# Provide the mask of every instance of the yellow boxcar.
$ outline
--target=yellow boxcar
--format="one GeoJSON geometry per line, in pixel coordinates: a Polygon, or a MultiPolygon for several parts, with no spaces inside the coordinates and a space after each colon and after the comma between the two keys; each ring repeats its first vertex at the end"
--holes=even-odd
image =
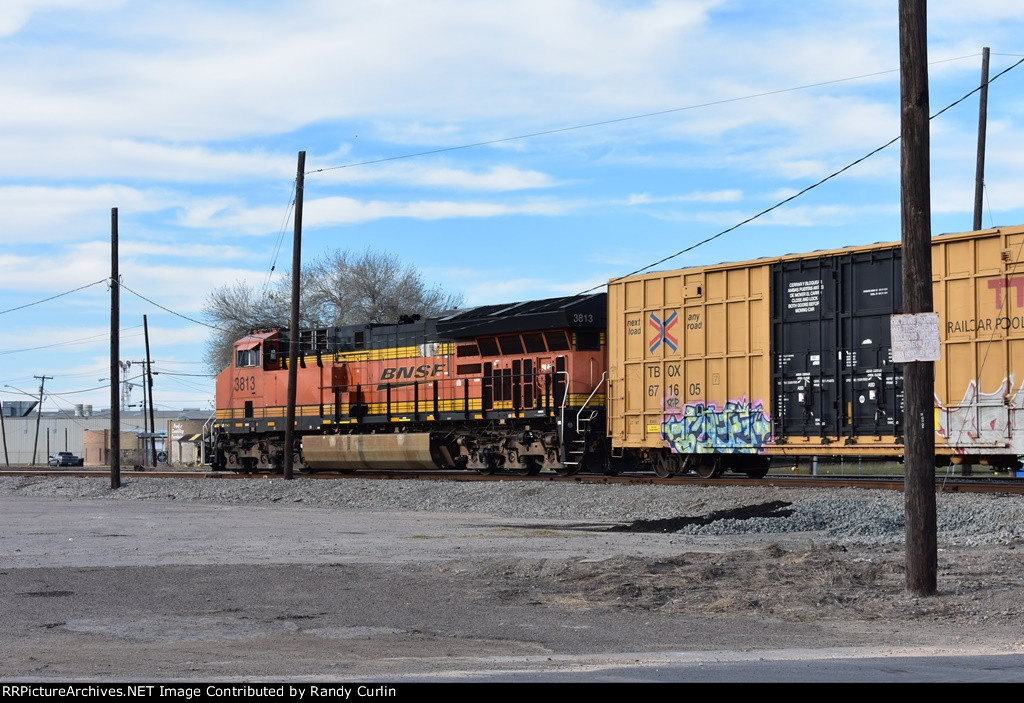
{"type": "MultiPolygon", "coordinates": [[[[903,367],[892,360],[890,320],[902,307],[901,246],[894,242],[654,273],[615,280],[609,284],[608,357],[608,435],[615,454],[629,454],[651,464],[660,476],[693,471],[708,477],[727,469],[762,476],[772,455],[900,456],[903,444],[903,367]]],[[[939,318],[940,360],[935,364],[936,452],[942,462],[1014,466],[1024,448],[1024,226],[936,236],[932,243],[934,303],[939,318]]]]}

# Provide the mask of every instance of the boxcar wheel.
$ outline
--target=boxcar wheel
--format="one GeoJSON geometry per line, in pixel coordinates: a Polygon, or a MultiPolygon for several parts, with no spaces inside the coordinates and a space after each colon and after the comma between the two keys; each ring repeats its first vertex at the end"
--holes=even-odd
{"type": "Polygon", "coordinates": [[[676,455],[661,454],[653,460],[653,467],[655,475],[659,478],[668,478],[675,474],[679,463],[676,455]]]}
{"type": "Polygon", "coordinates": [[[694,466],[694,471],[700,478],[707,479],[717,478],[722,475],[723,471],[720,460],[716,458],[712,459],[700,459],[694,466]]]}

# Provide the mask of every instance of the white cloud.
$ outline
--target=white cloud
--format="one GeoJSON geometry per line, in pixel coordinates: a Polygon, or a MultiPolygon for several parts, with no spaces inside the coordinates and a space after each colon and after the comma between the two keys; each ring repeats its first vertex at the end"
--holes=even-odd
{"type": "Polygon", "coordinates": [[[76,11],[102,12],[122,6],[127,0],[91,0],[85,5],[79,0],[5,0],[0,6],[0,37],[12,36],[23,30],[32,19],[34,15],[44,15],[52,10],[63,11],[71,10],[76,11]]]}
{"type": "Polygon", "coordinates": [[[304,224],[321,227],[334,224],[350,224],[388,218],[409,218],[427,220],[450,218],[486,218],[510,215],[523,215],[554,216],[565,213],[571,206],[553,201],[537,201],[514,204],[479,202],[433,201],[399,202],[377,201],[363,201],[341,197],[329,197],[307,202],[303,217],[304,224]]]}
{"type": "Polygon", "coordinates": [[[410,161],[399,164],[373,164],[368,167],[345,167],[311,173],[306,180],[311,188],[326,184],[377,184],[395,186],[417,186],[446,189],[502,192],[549,188],[557,185],[551,176],[536,170],[524,169],[509,165],[494,165],[477,169],[438,166],[420,161],[410,161]]]}
{"type": "Polygon", "coordinates": [[[645,193],[631,194],[627,199],[627,205],[640,205],[674,203],[712,203],[735,202],[742,198],[742,192],[738,190],[705,191],[699,191],[687,194],[670,196],[652,196],[645,193]]]}

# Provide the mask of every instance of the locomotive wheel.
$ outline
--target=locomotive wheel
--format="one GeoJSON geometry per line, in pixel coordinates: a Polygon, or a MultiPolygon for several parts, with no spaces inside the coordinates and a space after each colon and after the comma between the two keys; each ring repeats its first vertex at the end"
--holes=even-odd
{"type": "Polygon", "coordinates": [[[483,458],[484,467],[477,470],[479,473],[485,475],[493,475],[504,466],[504,456],[496,453],[487,453],[483,458]]]}
{"type": "Polygon", "coordinates": [[[700,459],[693,468],[695,472],[700,478],[707,479],[717,478],[722,475],[723,471],[720,460],[716,459],[700,459]]]}
{"type": "Polygon", "coordinates": [[[769,467],[757,468],[759,469],[749,470],[744,472],[748,477],[756,479],[760,479],[765,477],[769,471],[769,467]]]}
{"type": "Polygon", "coordinates": [[[519,465],[512,470],[516,475],[525,476],[532,476],[540,473],[542,466],[542,461],[535,457],[523,457],[522,460],[525,465],[519,465]]]}
{"type": "Polygon", "coordinates": [[[577,474],[581,470],[581,466],[578,464],[574,465],[566,465],[560,468],[555,469],[556,473],[560,476],[569,476],[577,474]]]}

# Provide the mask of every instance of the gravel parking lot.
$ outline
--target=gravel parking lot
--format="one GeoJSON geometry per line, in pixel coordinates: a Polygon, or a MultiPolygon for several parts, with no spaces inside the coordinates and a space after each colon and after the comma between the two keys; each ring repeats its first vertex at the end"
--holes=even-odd
{"type": "Polygon", "coordinates": [[[14,604],[0,615],[4,680],[126,679],[241,680],[385,679],[389,676],[532,666],[559,670],[617,657],[700,656],[783,656],[783,652],[980,652],[1013,653],[1024,649],[1020,499],[1009,495],[939,495],[939,596],[920,600],[904,593],[902,494],[889,492],[741,487],[583,485],[541,482],[468,483],[403,480],[204,480],[154,479],[131,475],[113,492],[105,479],[0,477],[0,586],[14,604]]]}

